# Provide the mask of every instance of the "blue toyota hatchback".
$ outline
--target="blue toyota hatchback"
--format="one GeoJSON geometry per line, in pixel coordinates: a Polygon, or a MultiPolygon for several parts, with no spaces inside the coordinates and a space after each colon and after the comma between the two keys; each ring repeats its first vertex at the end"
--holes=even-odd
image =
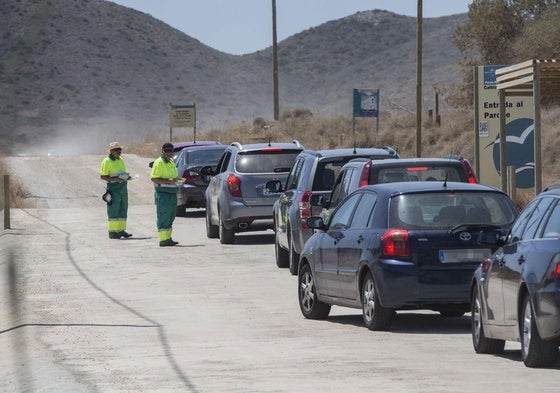
{"type": "Polygon", "coordinates": [[[517,215],[515,205],[505,193],[494,188],[478,184],[439,181],[435,182],[403,182],[373,185],[360,188],[345,198],[333,212],[326,225],[321,217],[310,217],[307,224],[318,231],[306,242],[301,256],[298,277],[298,297],[301,310],[305,318],[322,319],[328,316],[331,305],[335,305],[362,309],[364,323],[370,330],[385,330],[389,328],[396,310],[429,309],[437,311],[444,316],[461,316],[470,309],[470,285],[473,272],[484,258],[489,256],[498,247],[482,246],[477,242],[477,236],[482,228],[498,229],[506,234],[517,215]]]}

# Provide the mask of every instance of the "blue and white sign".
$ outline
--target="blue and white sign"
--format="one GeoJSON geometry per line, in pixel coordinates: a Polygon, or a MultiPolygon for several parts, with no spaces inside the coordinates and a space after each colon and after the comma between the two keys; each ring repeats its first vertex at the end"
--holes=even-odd
{"type": "Polygon", "coordinates": [[[375,90],[371,89],[354,89],[353,110],[353,117],[378,117],[379,111],[379,89],[375,90]]]}

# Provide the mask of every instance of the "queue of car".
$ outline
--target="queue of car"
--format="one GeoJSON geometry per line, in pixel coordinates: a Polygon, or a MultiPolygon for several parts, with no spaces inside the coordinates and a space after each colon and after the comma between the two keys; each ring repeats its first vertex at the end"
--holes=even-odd
{"type": "Polygon", "coordinates": [[[469,162],[460,156],[424,159],[402,159],[393,148],[307,151],[297,141],[278,143],[242,145],[237,142],[225,147],[216,162],[195,169],[199,176],[209,179],[201,206],[206,207],[206,229],[208,238],[219,238],[222,244],[232,244],[237,232],[272,229],[275,233],[275,259],[278,267],[286,267],[298,278],[297,293],[301,313],[307,319],[326,319],[332,305],[362,309],[363,323],[371,330],[388,330],[397,310],[424,309],[435,310],[445,317],[459,317],[471,311],[472,341],[476,353],[501,353],[507,340],[521,342],[523,362],[529,367],[547,367],[558,360],[560,340],[560,189],[546,190],[529,203],[520,215],[508,195],[497,189],[479,184],[469,162]]]}

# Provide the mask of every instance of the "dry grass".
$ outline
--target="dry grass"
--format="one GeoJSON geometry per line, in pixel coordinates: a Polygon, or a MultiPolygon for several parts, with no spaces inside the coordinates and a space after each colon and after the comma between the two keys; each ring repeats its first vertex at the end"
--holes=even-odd
{"type": "MultiPolygon", "coordinates": [[[[10,201],[10,207],[15,208],[32,208],[35,206],[27,199],[29,194],[24,185],[22,181],[12,176],[9,177],[10,201]]],[[[4,193],[5,182],[4,176],[7,172],[6,168],[3,161],[4,156],[0,155],[0,172],[1,178],[0,183],[2,187],[0,194],[0,210],[3,210],[5,206],[4,193]]]]}

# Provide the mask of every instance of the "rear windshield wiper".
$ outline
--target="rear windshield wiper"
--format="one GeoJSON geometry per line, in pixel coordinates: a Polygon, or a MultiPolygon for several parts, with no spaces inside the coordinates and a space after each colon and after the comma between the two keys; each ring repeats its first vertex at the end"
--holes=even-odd
{"type": "Polygon", "coordinates": [[[501,226],[492,224],[485,224],[479,223],[481,224],[473,223],[462,223],[464,224],[459,224],[453,227],[448,231],[449,235],[451,235],[459,231],[467,230],[472,231],[472,230],[476,230],[491,229],[489,230],[497,229],[501,229],[501,226]]]}

